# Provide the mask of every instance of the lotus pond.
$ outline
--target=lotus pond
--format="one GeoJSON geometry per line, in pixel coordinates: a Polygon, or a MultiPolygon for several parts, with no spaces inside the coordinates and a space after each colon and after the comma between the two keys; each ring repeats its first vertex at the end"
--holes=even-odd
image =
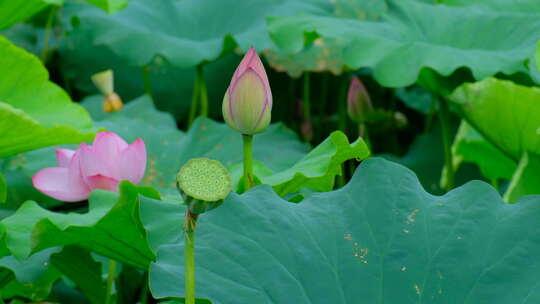
{"type": "Polygon", "coordinates": [[[540,0],[9,0],[0,0],[0,303],[179,304],[540,304],[540,0]]]}

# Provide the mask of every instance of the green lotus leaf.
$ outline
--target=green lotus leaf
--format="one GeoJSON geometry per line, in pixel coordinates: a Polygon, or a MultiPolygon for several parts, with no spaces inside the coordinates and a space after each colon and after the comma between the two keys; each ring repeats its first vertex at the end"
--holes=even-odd
{"type": "Polygon", "coordinates": [[[540,156],[536,155],[530,155],[526,152],[522,157],[510,181],[510,183],[504,197],[506,201],[515,202],[521,197],[526,195],[537,194],[540,192],[540,156]]]}
{"type": "Polygon", "coordinates": [[[54,283],[61,278],[61,273],[54,267],[50,265],[49,260],[52,254],[60,251],[60,247],[46,249],[27,258],[28,259],[19,260],[12,256],[7,256],[0,258],[0,289],[1,287],[0,299],[7,299],[15,297],[20,297],[34,301],[41,301],[46,299],[50,292],[54,283]]]}
{"type": "Polygon", "coordinates": [[[19,259],[23,259],[35,252],[48,248],[73,244],[108,257],[145,270],[150,261],[154,260],[154,255],[149,248],[145,239],[145,234],[139,221],[138,212],[138,205],[141,200],[159,198],[157,192],[151,188],[137,187],[124,180],[120,185],[120,194],[99,190],[92,193],[89,199],[89,211],[85,213],[71,213],[65,214],[48,211],[31,201],[26,202],[12,215],[0,221],[3,232],[1,241],[0,252],[4,255],[10,254],[19,259]]]}
{"type": "MultiPolygon", "coordinates": [[[[2,0],[0,3],[0,30],[10,27],[10,26],[27,20],[50,5],[56,5],[58,6],[63,4],[64,0],[32,0],[18,1],[2,0]]],[[[114,13],[124,8],[127,4],[127,0],[85,0],[85,1],[94,5],[109,13],[114,13]]]]}
{"type": "Polygon", "coordinates": [[[467,162],[474,163],[478,165],[483,175],[490,180],[505,179],[509,180],[512,176],[518,164],[482,137],[477,131],[464,121],[463,121],[460,126],[453,143],[452,149],[454,164],[456,170],[462,162],[467,162]]]}
{"type": "Polygon", "coordinates": [[[95,261],[89,252],[77,246],[66,246],[59,252],[52,255],[50,261],[60,272],[74,282],[81,291],[92,304],[100,304],[105,303],[106,289],[105,282],[102,277],[102,270],[101,263],[95,261]]]}
{"type": "MultiPolygon", "coordinates": [[[[540,254],[540,196],[530,196],[513,205],[505,204],[495,190],[485,183],[477,181],[469,183],[442,196],[433,196],[424,191],[413,172],[401,166],[381,159],[368,159],[363,162],[348,185],[337,191],[313,195],[299,204],[288,203],[275,194],[269,186],[257,187],[242,195],[232,194],[222,207],[200,218],[197,227],[197,296],[210,299],[214,304],[247,302],[256,303],[358,303],[359,299],[367,303],[488,303],[493,304],[522,303],[531,304],[540,301],[539,271],[540,261],[534,257],[540,254]]],[[[157,261],[150,267],[150,288],[155,297],[180,297],[184,294],[182,247],[181,242],[158,246],[157,261]]],[[[170,207],[164,203],[161,208],[153,204],[154,214],[162,214],[162,222],[172,219],[170,207]]],[[[151,236],[153,227],[145,226],[151,236]]],[[[181,235],[175,238],[171,235],[168,240],[181,239],[181,235]]]]}
{"type": "Polygon", "coordinates": [[[184,1],[166,0],[155,2],[140,0],[131,0],[127,8],[112,17],[91,7],[82,5],[73,6],[72,10],[81,23],[74,30],[87,33],[95,45],[104,45],[133,66],[141,66],[151,63],[157,56],[177,67],[192,67],[204,61],[211,61],[223,54],[231,52],[236,43],[243,51],[254,45],[259,51],[274,46],[266,31],[265,16],[290,15],[301,12],[306,13],[316,13],[324,10],[324,7],[329,5],[326,1],[318,0],[313,1],[251,0],[236,1],[232,0],[216,0],[202,1],[190,0],[184,1]]]}
{"type": "Polygon", "coordinates": [[[540,32],[540,12],[523,10],[519,13],[486,9],[439,5],[410,0],[399,1],[388,1],[388,11],[375,21],[370,21],[324,15],[306,14],[300,15],[268,18],[269,30],[274,41],[284,52],[297,53],[302,51],[306,43],[306,33],[314,33],[325,39],[338,39],[347,45],[344,51],[344,61],[347,66],[353,69],[364,67],[372,68],[375,79],[384,86],[401,87],[415,83],[423,70],[432,70],[444,76],[449,76],[460,67],[466,67],[477,80],[499,73],[512,74],[521,72],[528,74],[525,62],[534,51],[540,32]]]}
{"type": "Polygon", "coordinates": [[[4,0],[0,2],[0,30],[10,27],[12,25],[26,20],[43,9],[47,6],[49,1],[41,0],[14,1],[4,0]]]}
{"type": "Polygon", "coordinates": [[[524,153],[540,155],[540,89],[535,87],[527,87],[516,84],[510,81],[489,78],[478,82],[464,84],[453,92],[449,99],[458,105],[461,114],[469,124],[473,126],[480,134],[501,151],[516,162],[520,160],[524,153]]]}
{"type": "Polygon", "coordinates": [[[56,144],[75,143],[91,140],[96,131],[88,114],[83,108],[72,102],[67,94],[59,87],[48,80],[48,72],[40,62],[38,58],[15,46],[4,38],[0,36],[0,71],[4,76],[0,82],[0,132],[2,136],[0,140],[0,158],[18,153],[56,144]]]}

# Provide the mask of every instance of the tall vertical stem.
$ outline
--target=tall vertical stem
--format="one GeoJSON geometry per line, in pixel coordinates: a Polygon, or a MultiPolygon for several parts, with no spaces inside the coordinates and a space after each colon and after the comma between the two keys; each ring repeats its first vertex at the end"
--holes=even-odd
{"type": "Polygon", "coordinates": [[[197,67],[197,72],[199,76],[200,94],[201,103],[200,112],[200,116],[205,117],[209,116],[208,115],[208,109],[209,107],[208,102],[208,98],[206,85],[204,77],[203,65],[199,64],[197,67]]]}
{"type": "Polygon", "coordinates": [[[453,163],[453,158],[451,148],[452,142],[449,118],[449,111],[447,103],[442,97],[438,97],[439,109],[441,126],[443,143],[444,152],[445,158],[445,167],[446,181],[445,190],[448,191],[454,188],[454,175],[455,175],[453,163]]]}
{"type": "MultiPolygon", "coordinates": [[[[328,90],[329,74],[325,73],[323,76],[320,94],[319,110],[319,114],[321,118],[321,124],[320,122],[321,127],[320,130],[322,130],[326,131],[327,129],[327,112],[326,110],[327,106],[328,94],[328,90]]],[[[321,136],[320,140],[323,141],[324,139],[324,133],[326,132],[319,132],[320,137],[321,136]]]]}
{"type": "Polygon", "coordinates": [[[53,25],[57,10],[58,10],[58,6],[53,6],[50,11],[48,16],[47,19],[45,30],[44,37],[43,49],[41,53],[41,58],[43,62],[45,62],[47,58],[48,52],[48,46],[51,33],[53,25]]]}
{"type": "Polygon", "coordinates": [[[200,86],[199,74],[197,71],[194,78],[193,92],[192,95],[192,100],[189,114],[188,123],[188,128],[190,127],[193,122],[194,121],[197,110],[198,100],[199,100],[200,86]]]}
{"type": "MultiPolygon", "coordinates": [[[[339,80],[341,81],[339,90],[338,101],[337,100],[338,108],[338,130],[342,131],[342,132],[346,133],[347,120],[346,105],[346,94],[348,86],[348,79],[346,76],[339,80]]],[[[345,178],[346,167],[347,161],[341,165],[342,174],[338,176],[337,183],[337,187],[343,187],[346,181],[345,178]]]]}
{"type": "Polygon", "coordinates": [[[185,304],[195,304],[195,236],[195,231],[197,219],[197,214],[193,214],[188,208],[186,211],[184,227],[184,234],[185,238],[184,247],[184,263],[185,285],[185,304]]]}
{"type": "Polygon", "coordinates": [[[309,122],[311,122],[311,116],[310,95],[310,73],[306,71],[304,74],[303,89],[302,103],[303,113],[303,120],[309,122]]]}
{"type": "Polygon", "coordinates": [[[110,258],[108,265],[108,273],[106,287],[106,304],[113,304],[114,300],[113,289],[116,276],[116,266],[117,262],[111,259],[110,258]]]}
{"type": "Polygon", "coordinates": [[[252,146],[253,136],[249,135],[243,134],[244,160],[243,164],[244,166],[244,172],[245,192],[255,186],[254,181],[253,175],[252,152],[252,146]]]}
{"type": "Polygon", "coordinates": [[[143,69],[143,75],[144,89],[146,94],[153,98],[152,85],[150,75],[150,68],[148,65],[144,65],[142,69],[143,69]]]}

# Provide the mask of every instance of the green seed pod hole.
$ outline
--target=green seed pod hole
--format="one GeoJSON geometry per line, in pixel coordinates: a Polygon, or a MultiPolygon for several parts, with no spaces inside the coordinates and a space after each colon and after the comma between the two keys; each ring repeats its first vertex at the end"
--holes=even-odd
{"type": "Polygon", "coordinates": [[[183,193],[192,198],[208,202],[215,202],[225,199],[232,190],[232,182],[228,171],[223,164],[218,161],[204,158],[190,159],[180,170],[177,176],[178,187],[183,193]]]}

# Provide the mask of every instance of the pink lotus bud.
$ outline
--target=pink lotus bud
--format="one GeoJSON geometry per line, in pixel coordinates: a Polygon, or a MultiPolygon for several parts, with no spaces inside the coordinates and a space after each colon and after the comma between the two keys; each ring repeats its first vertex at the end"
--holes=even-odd
{"type": "Polygon", "coordinates": [[[252,135],[264,131],[269,124],[271,119],[272,95],[268,79],[263,65],[254,48],[250,48],[235,71],[230,84],[224,96],[222,107],[223,115],[226,122],[230,127],[246,135],[252,135]]]}
{"type": "Polygon", "coordinates": [[[118,183],[123,180],[127,180],[133,183],[138,183],[144,175],[147,160],[145,144],[142,139],[138,139],[129,145],[116,134],[109,132],[101,132],[96,135],[92,146],[81,144],[78,150],[58,149],[56,153],[58,167],[46,168],[41,170],[34,175],[32,179],[34,187],[43,193],[61,201],[73,202],[87,199],[90,192],[95,189],[100,189],[112,191],[117,191],[118,183]]]}
{"type": "Polygon", "coordinates": [[[372,112],[373,108],[369,95],[367,91],[361,81],[355,76],[351,80],[348,92],[348,114],[350,118],[354,121],[358,123],[364,123],[367,119],[368,115],[372,112]]]}

